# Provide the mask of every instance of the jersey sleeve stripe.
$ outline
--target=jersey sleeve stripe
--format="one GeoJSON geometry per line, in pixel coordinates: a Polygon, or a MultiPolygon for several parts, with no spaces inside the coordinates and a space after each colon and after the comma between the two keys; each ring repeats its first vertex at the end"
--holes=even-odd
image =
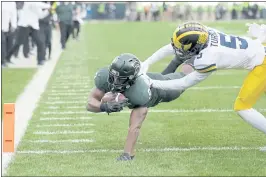
{"type": "Polygon", "coordinates": [[[205,73],[217,70],[216,64],[213,64],[211,65],[201,69],[196,69],[197,71],[201,73],[205,73]]]}

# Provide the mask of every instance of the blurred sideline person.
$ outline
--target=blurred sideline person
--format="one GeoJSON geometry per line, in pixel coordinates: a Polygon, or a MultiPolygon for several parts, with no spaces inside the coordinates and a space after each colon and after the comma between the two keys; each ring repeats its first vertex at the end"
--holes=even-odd
{"type": "Polygon", "coordinates": [[[57,6],[56,9],[57,16],[59,24],[61,37],[61,45],[62,49],[64,49],[66,48],[66,44],[68,40],[70,35],[71,35],[73,28],[72,30],[73,20],[73,6],[68,2],[60,2],[60,5],[57,6]]]}
{"type": "Polygon", "coordinates": [[[7,55],[7,50],[13,46],[13,42],[14,38],[13,38],[15,30],[16,30],[17,26],[17,14],[16,3],[14,2],[2,2],[2,20],[1,37],[2,35],[1,42],[1,55],[2,61],[1,59],[1,64],[3,67],[6,66],[7,63],[10,62],[10,58],[9,60],[6,59],[7,55]]]}
{"type": "Polygon", "coordinates": [[[81,9],[80,5],[77,4],[73,9],[73,25],[72,36],[74,39],[78,39],[79,37],[80,29],[80,25],[82,21],[81,14],[81,9]]]}
{"type": "MultiPolygon", "coordinates": [[[[42,9],[49,9],[50,7],[51,6],[42,2],[24,2],[23,8],[21,10],[18,22],[18,26],[19,26],[14,46],[9,50],[7,56],[7,60],[10,60],[11,56],[18,50],[21,44],[25,43],[29,43],[29,33],[31,30],[32,34],[31,36],[36,43],[37,47],[37,57],[38,65],[43,65],[44,63],[44,45],[41,39],[39,28],[39,18],[43,18],[49,14],[46,10],[44,13],[42,9]]],[[[24,46],[23,51],[24,55],[27,59],[28,53],[26,48],[24,46]]]]}
{"type": "MultiPolygon", "coordinates": [[[[150,85],[149,78],[160,80],[170,80],[183,77],[187,75],[183,72],[171,73],[171,71],[166,71],[168,67],[164,70],[164,74],[158,73],[147,73],[147,75],[142,75],[140,72],[141,62],[137,57],[131,54],[125,53],[116,57],[109,67],[101,68],[96,74],[94,79],[95,83],[95,86],[90,93],[88,98],[87,109],[88,111],[97,113],[102,112],[112,113],[113,112],[120,112],[124,106],[128,106],[132,111],[130,115],[128,135],[127,136],[124,151],[117,159],[119,161],[133,160],[135,154],[134,149],[142,124],[146,117],[149,107],[153,107],[162,102],[169,102],[178,98],[185,90],[179,92],[154,89],[150,89],[150,85]],[[109,92],[118,93],[122,93],[127,98],[127,102],[123,101],[116,102],[112,101],[113,94],[109,92]]],[[[194,70],[188,65],[186,65],[192,69],[188,70],[187,74],[194,70]]],[[[179,65],[177,65],[172,71],[176,69],[179,65]]]]}
{"type": "MultiPolygon", "coordinates": [[[[145,73],[150,65],[168,56],[177,53],[181,54],[184,61],[192,57],[196,57],[194,64],[195,71],[180,79],[165,81],[152,80],[152,87],[164,90],[168,89],[177,91],[187,89],[199,83],[207,78],[214,71],[221,69],[246,69],[250,71],[244,81],[240,91],[235,101],[234,109],[241,118],[255,128],[266,134],[266,120],[265,116],[253,108],[258,99],[266,92],[266,25],[261,25],[253,24],[249,26],[249,32],[251,36],[258,39],[253,39],[246,37],[233,36],[225,34],[215,29],[203,25],[199,23],[191,22],[180,25],[174,32],[171,43],[161,48],[143,63],[143,72],[145,73]],[[231,41],[225,40],[230,39],[231,41]]],[[[261,149],[266,151],[266,147],[261,149]]]]}

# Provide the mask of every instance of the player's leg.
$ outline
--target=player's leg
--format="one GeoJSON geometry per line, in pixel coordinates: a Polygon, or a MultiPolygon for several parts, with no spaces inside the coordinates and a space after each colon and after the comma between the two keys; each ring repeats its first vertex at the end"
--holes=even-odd
{"type": "Polygon", "coordinates": [[[250,72],[245,80],[243,85],[240,91],[235,103],[234,108],[237,112],[243,119],[254,127],[263,132],[266,134],[266,118],[260,113],[256,110],[252,108],[257,101],[263,93],[265,91],[266,81],[266,56],[263,64],[256,67],[250,72]]]}

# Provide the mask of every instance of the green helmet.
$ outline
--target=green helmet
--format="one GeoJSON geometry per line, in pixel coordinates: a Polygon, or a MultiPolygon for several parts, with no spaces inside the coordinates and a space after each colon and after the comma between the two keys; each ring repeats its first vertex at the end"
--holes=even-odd
{"type": "Polygon", "coordinates": [[[141,64],[140,60],[134,55],[129,53],[125,53],[116,57],[113,61],[109,68],[109,72],[108,81],[110,87],[113,92],[123,92],[127,89],[132,85],[133,85],[135,81],[138,76],[140,70],[141,64]]]}

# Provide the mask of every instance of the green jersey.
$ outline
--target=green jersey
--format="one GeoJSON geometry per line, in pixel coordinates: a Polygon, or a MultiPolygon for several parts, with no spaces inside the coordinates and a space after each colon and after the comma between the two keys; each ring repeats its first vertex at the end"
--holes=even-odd
{"type": "MultiPolygon", "coordinates": [[[[163,102],[168,102],[173,100],[179,97],[183,92],[184,91],[168,90],[162,90],[154,88],[151,88],[151,84],[150,79],[157,80],[169,80],[182,78],[186,75],[182,73],[173,73],[165,75],[163,75],[160,73],[147,73],[147,75],[140,75],[136,80],[134,84],[123,93],[128,99],[129,101],[129,108],[144,107],[153,107],[157,105],[158,103],[163,102]]],[[[107,81],[109,72],[108,68],[101,68],[96,74],[94,79],[95,83],[95,86],[102,91],[106,93],[110,91],[112,91],[111,90],[107,81]]]]}

